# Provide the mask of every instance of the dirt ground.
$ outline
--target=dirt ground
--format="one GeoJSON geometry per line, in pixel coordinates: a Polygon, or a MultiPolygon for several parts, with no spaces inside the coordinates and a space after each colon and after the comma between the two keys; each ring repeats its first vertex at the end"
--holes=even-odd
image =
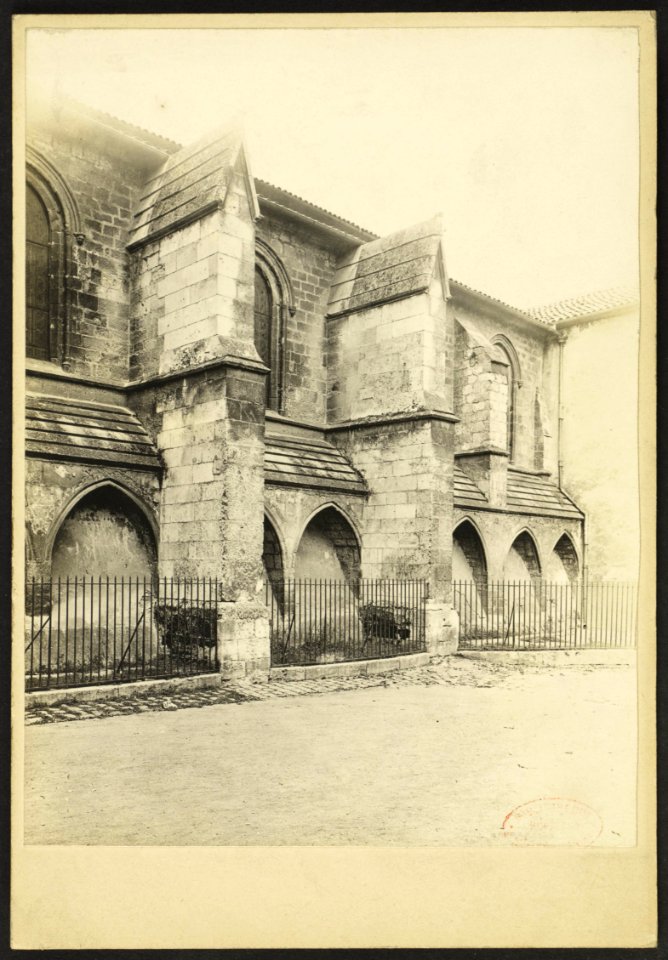
{"type": "Polygon", "coordinates": [[[627,664],[594,665],[565,659],[545,666],[528,660],[505,661],[491,658],[458,657],[408,674],[375,679],[373,684],[289,683],[263,685],[251,700],[179,703],[179,709],[152,709],[72,722],[41,722],[26,728],[25,840],[32,844],[293,845],[433,845],[444,846],[548,843],[634,845],[635,837],[636,690],[634,668],[627,664]]]}

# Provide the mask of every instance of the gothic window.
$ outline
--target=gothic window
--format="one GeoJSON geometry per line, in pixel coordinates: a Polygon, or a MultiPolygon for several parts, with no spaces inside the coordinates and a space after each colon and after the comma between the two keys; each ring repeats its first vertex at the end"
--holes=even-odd
{"type": "Polygon", "coordinates": [[[26,192],[26,341],[27,353],[29,357],[45,360],[51,359],[52,336],[51,331],[53,302],[54,298],[51,252],[51,226],[46,208],[36,192],[28,185],[26,192]]]}
{"type": "Polygon", "coordinates": [[[28,145],[26,171],[26,351],[28,357],[40,360],[57,361],[66,368],[70,365],[68,318],[68,277],[77,275],[77,266],[73,240],[80,244],[84,241],[77,204],[67,184],[56,168],[44,157],[28,145]]]}
{"type": "Polygon", "coordinates": [[[505,337],[499,336],[494,339],[495,357],[501,367],[503,364],[503,379],[505,387],[506,407],[506,448],[511,462],[515,459],[516,447],[516,429],[517,413],[516,408],[517,390],[520,385],[519,363],[515,351],[510,342],[505,337]]]}
{"type": "Polygon", "coordinates": [[[269,370],[266,383],[266,404],[268,409],[283,413],[285,400],[284,389],[284,368],[286,361],[285,337],[288,320],[295,313],[293,293],[290,280],[282,261],[263,240],[256,238],[254,341],[258,354],[269,370]]]}
{"type": "Polygon", "coordinates": [[[256,267],[255,276],[255,293],[254,338],[255,346],[261,359],[270,371],[266,379],[266,403],[269,408],[277,409],[277,390],[279,377],[277,344],[275,334],[274,309],[274,302],[271,288],[263,273],[256,267]]]}

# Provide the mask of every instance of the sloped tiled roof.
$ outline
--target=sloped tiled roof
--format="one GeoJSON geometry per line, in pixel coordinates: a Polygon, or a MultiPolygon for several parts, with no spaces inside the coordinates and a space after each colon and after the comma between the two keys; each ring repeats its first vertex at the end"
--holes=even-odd
{"type": "Polygon", "coordinates": [[[265,180],[255,178],[255,187],[261,207],[264,201],[290,209],[294,209],[305,214],[310,214],[311,218],[321,224],[348,235],[352,239],[356,239],[360,242],[366,242],[377,238],[377,235],[338,215],[289,191],[275,185],[265,180]]]}
{"type": "Polygon", "coordinates": [[[580,519],[584,516],[571,500],[561,491],[557,485],[544,476],[525,473],[508,468],[507,481],[507,505],[519,512],[576,519],[580,519]]]}
{"type": "Polygon", "coordinates": [[[167,159],[157,174],[147,180],[136,210],[130,233],[129,246],[133,246],[176,227],[224,201],[236,162],[243,148],[241,135],[238,130],[225,130],[178,151],[167,159]]]}
{"type": "Polygon", "coordinates": [[[93,462],[105,462],[141,468],[160,469],[161,465],[157,451],[148,434],[134,413],[127,408],[41,395],[26,396],[26,455],[37,458],[93,462]]]}
{"type": "Polygon", "coordinates": [[[438,257],[442,255],[441,245],[443,229],[442,220],[440,216],[393,234],[364,244],[340,261],[331,287],[328,315],[332,316],[357,310],[373,305],[419,293],[427,289],[433,276],[438,257]]]}
{"type": "Polygon", "coordinates": [[[181,148],[179,143],[145,128],[129,122],[107,112],[90,106],[72,98],[64,98],[59,102],[83,117],[87,117],[116,131],[126,136],[167,153],[171,153],[181,148]]]}
{"type": "Polygon", "coordinates": [[[267,483],[304,487],[315,487],[354,493],[365,493],[367,489],[364,480],[338,449],[326,441],[311,439],[307,440],[290,437],[267,437],[265,447],[265,479],[267,483]]]}
{"type": "Polygon", "coordinates": [[[99,109],[74,98],[65,96],[51,97],[36,93],[30,99],[27,112],[28,126],[46,121],[70,127],[82,121],[88,125],[93,124],[123,136],[127,140],[140,144],[164,155],[172,153],[181,148],[180,144],[173,140],[99,109]]]}
{"type": "Polygon", "coordinates": [[[487,503],[487,499],[485,495],[460,467],[455,464],[453,477],[454,497],[455,506],[479,506],[487,503]]]}
{"type": "Polygon", "coordinates": [[[587,316],[606,312],[631,305],[638,302],[639,298],[638,290],[631,286],[622,286],[600,291],[542,306],[532,308],[526,311],[531,317],[545,323],[552,325],[560,321],[583,318],[587,316]]]}

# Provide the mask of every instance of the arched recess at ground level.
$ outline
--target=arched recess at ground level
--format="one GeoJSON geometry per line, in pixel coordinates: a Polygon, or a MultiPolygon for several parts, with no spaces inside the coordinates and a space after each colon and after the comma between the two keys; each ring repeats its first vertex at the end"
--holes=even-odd
{"type": "Polygon", "coordinates": [[[453,534],[452,577],[453,581],[473,581],[480,587],[487,583],[487,566],[484,547],[480,535],[472,522],[468,519],[461,522],[456,528],[453,534]]]}
{"type": "Polygon", "coordinates": [[[580,565],[576,549],[569,535],[564,533],[556,543],[550,555],[546,578],[554,582],[566,584],[577,581],[579,577],[580,565]]]}
{"type": "Polygon", "coordinates": [[[327,506],[314,515],[307,524],[302,534],[295,556],[295,579],[318,579],[344,580],[350,583],[359,579],[361,568],[361,556],[359,540],[353,526],[344,514],[336,506],[327,506]]]}
{"type": "Polygon", "coordinates": [[[265,513],[264,522],[263,551],[263,566],[268,593],[267,602],[273,597],[273,602],[281,608],[283,604],[285,576],[283,550],[275,526],[265,513]]]}
{"type": "Polygon", "coordinates": [[[530,582],[539,580],[541,576],[541,567],[537,549],[534,539],[528,531],[524,530],[514,540],[505,559],[503,569],[503,580],[514,582],[530,582]]]}
{"type": "Polygon", "coordinates": [[[157,547],[155,537],[147,515],[132,498],[115,485],[105,484],[96,487],[78,499],[61,522],[53,540],[51,555],[51,578],[81,577],[154,578],[157,573],[157,547]]]}
{"type": "Polygon", "coordinates": [[[487,588],[487,565],[484,547],[478,530],[470,520],[466,519],[457,525],[453,533],[452,558],[453,602],[460,618],[460,624],[465,633],[472,630],[484,628],[487,614],[486,608],[487,588]]]}

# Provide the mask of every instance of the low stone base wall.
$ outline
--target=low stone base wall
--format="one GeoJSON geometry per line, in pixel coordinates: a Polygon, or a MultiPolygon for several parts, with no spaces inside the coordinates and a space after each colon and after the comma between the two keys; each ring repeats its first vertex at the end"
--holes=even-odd
{"type": "Polygon", "coordinates": [[[301,680],[340,677],[368,676],[415,668],[427,665],[431,656],[427,653],[417,653],[388,658],[300,666],[278,667],[272,667],[269,672],[269,680],[301,680]]]}
{"type": "Polygon", "coordinates": [[[156,694],[220,686],[222,676],[218,673],[210,673],[195,676],[140,680],[119,684],[106,684],[26,692],[25,697],[26,706],[33,705],[48,706],[68,702],[88,702],[135,697],[140,692],[150,692],[156,694]]]}
{"type": "Polygon", "coordinates": [[[637,654],[636,649],[614,648],[592,649],[534,650],[515,651],[511,650],[476,651],[472,650],[462,650],[458,652],[458,656],[470,659],[481,659],[491,661],[503,661],[509,664],[522,665],[581,665],[586,664],[603,666],[608,665],[621,665],[636,666],[637,654]]]}

